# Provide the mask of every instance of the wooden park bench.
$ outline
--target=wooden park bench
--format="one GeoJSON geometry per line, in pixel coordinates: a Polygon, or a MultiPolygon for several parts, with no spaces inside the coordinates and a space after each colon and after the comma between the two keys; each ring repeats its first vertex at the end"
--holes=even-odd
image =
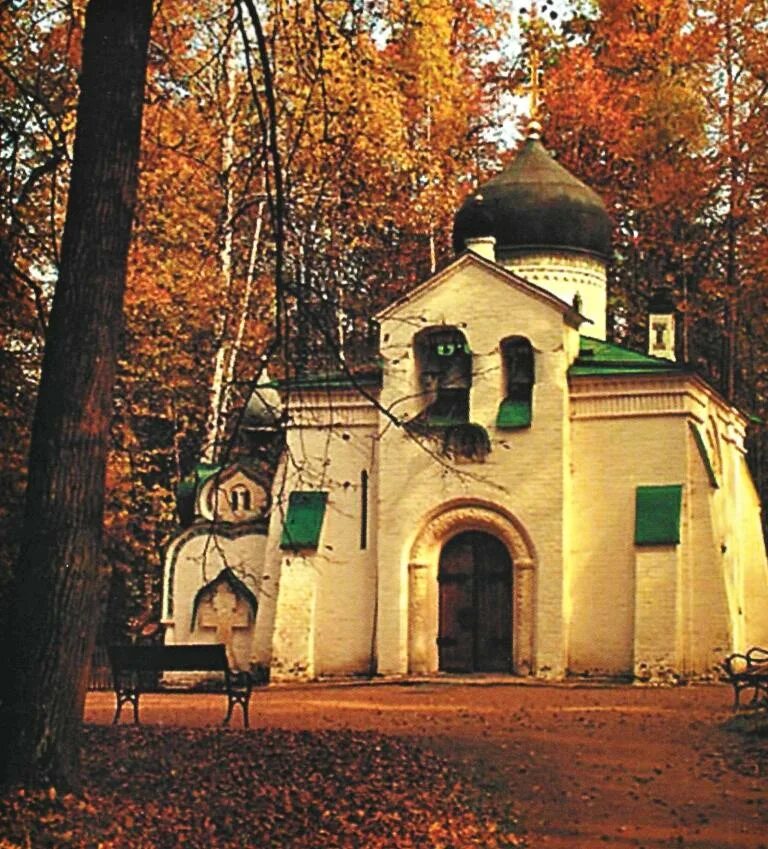
{"type": "Polygon", "coordinates": [[[725,658],[722,664],[727,679],[734,689],[734,709],[738,710],[741,706],[741,694],[743,690],[752,690],[752,697],[748,706],[753,707],[768,706],[768,649],[756,646],[749,649],[745,654],[739,653],[732,654],[725,658]]]}
{"type": "Polygon", "coordinates": [[[235,705],[242,707],[244,728],[249,728],[249,702],[252,690],[252,681],[248,672],[236,672],[229,667],[225,644],[184,644],[180,645],[111,645],[108,649],[117,703],[113,724],[118,723],[123,704],[132,703],[134,723],[139,724],[139,696],[147,689],[149,673],[156,673],[164,671],[190,671],[221,672],[224,676],[224,684],[228,702],[224,725],[229,724],[235,705]]]}

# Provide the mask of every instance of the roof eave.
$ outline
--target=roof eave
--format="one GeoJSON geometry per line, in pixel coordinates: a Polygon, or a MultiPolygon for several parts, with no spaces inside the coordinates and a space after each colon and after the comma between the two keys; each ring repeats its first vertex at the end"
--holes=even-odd
{"type": "Polygon", "coordinates": [[[450,263],[416,288],[401,296],[375,315],[377,322],[386,319],[400,307],[437,285],[443,279],[463,265],[474,264],[481,266],[508,284],[525,290],[534,296],[559,310],[569,324],[577,327],[581,324],[593,322],[576,310],[569,304],[547,290],[507,269],[498,263],[483,257],[467,248],[450,263]]]}

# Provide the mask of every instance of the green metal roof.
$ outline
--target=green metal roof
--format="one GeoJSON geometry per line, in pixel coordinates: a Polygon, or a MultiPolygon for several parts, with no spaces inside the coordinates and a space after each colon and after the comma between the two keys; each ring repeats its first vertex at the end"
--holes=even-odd
{"type": "Polygon", "coordinates": [[[337,389],[351,389],[357,386],[365,386],[380,387],[382,380],[382,369],[379,364],[359,371],[354,372],[344,371],[322,372],[275,379],[267,383],[259,384],[259,389],[299,390],[306,389],[320,389],[324,390],[337,389]]]}
{"type": "Polygon", "coordinates": [[[682,485],[661,485],[657,486],[637,486],[636,493],[635,545],[675,545],[680,543],[680,522],[682,499],[682,485]]]}
{"type": "Polygon", "coordinates": [[[663,358],[654,357],[634,351],[613,343],[581,335],[579,355],[569,370],[570,376],[603,376],[665,374],[681,373],[686,370],[678,364],[663,358]]]}
{"type": "Polygon", "coordinates": [[[496,422],[496,427],[502,429],[512,429],[530,427],[532,418],[531,403],[526,400],[521,400],[505,399],[501,404],[498,411],[496,422]]]}
{"type": "Polygon", "coordinates": [[[328,493],[321,491],[295,491],[290,493],[288,508],[284,522],[280,545],[284,548],[317,548],[327,503],[328,493]]]}
{"type": "Polygon", "coordinates": [[[186,525],[191,524],[194,519],[194,503],[199,488],[207,479],[220,471],[221,467],[216,464],[201,462],[196,465],[194,469],[179,482],[176,489],[177,508],[182,524],[186,525]]]}

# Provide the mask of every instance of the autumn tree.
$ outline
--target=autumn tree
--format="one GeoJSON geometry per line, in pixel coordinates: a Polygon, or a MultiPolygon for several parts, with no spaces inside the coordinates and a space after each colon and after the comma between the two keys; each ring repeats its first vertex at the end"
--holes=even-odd
{"type": "Polygon", "coordinates": [[[2,706],[2,757],[6,783],[51,783],[66,789],[78,787],[80,728],[105,574],[101,558],[104,477],[112,406],[112,390],[121,322],[125,269],[135,198],[144,81],[151,10],[150,0],[91,0],[87,9],[76,136],[59,275],[51,313],[33,427],[21,552],[14,577],[12,621],[5,642],[9,656],[10,694],[2,706]]]}
{"type": "Polygon", "coordinates": [[[698,17],[711,29],[715,46],[708,67],[715,83],[707,93],[712,133],[717,143],[712,157],[715,175],[710,212],[713,234],[714,272],[706,282],[707,292],[716,310],[712,322],[721,332],[722,343],[714,350],[720,366],[720,384],[726,395],[745,409],[758,415],[750,435],[751,460],[762,495],[768,498],[768,428],[768,387],[764,378],[768,370],[768,347],[764,330],[768,291],[768,256],[765,225],[768,203],[766,189],[768,129],[768,72],[765,23],[768,18],[768,5],[762,0],[702,0],[697,5],[698,17]]]}
{"type": "Polygon", "coordinates": [[[294,318],[296,349],[289,359],[297,369],[337,365],[342,348],[347,359],[365,351],[370,319],[377,308],[429,274],[448,257],[452,215],[466,189],[462,181],[475,176],[477,145],[467,143],[495,102],[497,65],[489,60],[490,47],[499,40],[504,18],[485,2],[375,3],[363,7],[341,0],[320,3],[294,0],[275,9],[264,21],[275,77],[278,131],[284,166],[287,308],[294,318]]]}
{"type": "Polygon", "coordinates": [[[755,358],[764,334],[754,332],[762,321],[768,264],[764,226],[767,199],[764,178],[766,171],[765,145],[768,140],[768,65],[765,58],[766,38],[765,27],[768,5],[760,0],[720,0],[709,2],[700,1],[696,6],[698,18],[712,33],[713,50],[708,65],[711,77],[716,82],[707,91],[711,133],[716,142],[713,154],[713,188],[709,213],[716,247],[714,254],[716,272],[708,282],[709,293],[722,307],[723,344],[721,354],[721,384],[728,397],[749,405],[760,404],[753,390],[759,380],[760,367],[755,372],[755,358]]]}
{"type": "Polygon", "coordinates": [[[709,165],[705,130],[704,69],[702,63],[711,48],[708,38],[690,30],[691,10],[688,3],[613,0],[600,4],[596,19],[582,17],[570,23],[570,31],[579,36],[576,42],[558,52],[544,78],[546,140],[563,161],[603,195],[615,221],[614,243],[618,260],[613,265],[609,284],[614,316],[613,333],[643,347],[645,299],[654,287],[683,284],[697,249],[696,223],[707,198],[709,165]]]}
{"type": "Polygon", "coordinates": [[[73,60],[80,50],[78,4],[54,4],[40,0],[16,8],[7,3],[0,6],[0,493],[0,607],[18,544],[18,516],[21,510],[30,429],[44,333],[47,324],[52,280],[57,266],[69,168],[68,151],[71,140],[76,89],[76,68],[73,60]]]}
{"type": "MultiPolygon", "coordinates": [[[[125,618],[157,600],[163,547],[176,526],[175,484],[201,459],[223,461],[238,415],[274,338],[276,318],[293,347],[282,360],[285,368],[344,367],[369,356],[376,339],[371,314],[448,259],[451,217],[460,200],[497,152],[486,135],[504,74],[499,60],[490,58],[506,23],[491,3],[481,0],[405,4],[294,0],[261,10],[266,60],[272,77],[269,85],[245,2],[168,0],[157,7],[148,67],[140,191],[129,261],[123,340],[119,363],[108,470],[105,550],[116,588],[108,638],[120,636],[125,618]],[[272,132],[280,152],[283,210],[274,203],[277,175],[267,144],[272,132]],[[267,88],[274,99],[274,116],[268,116],[267,88]],[[275,279],[286,283],[278,299],[275,279]],[[283,272],[276,270],[281,249],[283,272]]],[[[40,84],[60,93],[61,108],[55,121],[68,131],[73,125],[74,81],[79,70],[79,6],[61,5],[62,30],[53,43],[51,77],[39,58],[40,84]]],[[[35,331],[35,344],[4,343],[4,352],[29,358],[23,380],[7,390],[29,412],[42,338],[34,285],[56,274],[58,251],[37,252],[31,241],[24,312],[35,331]]],[[[38,216],[28,228],[31,240],[45,218],[50,246],[57,246],[63,214],[49,215],[49,195],[39,195],[25,207],[38,216]]],[[[69,166],[65,155],[57,173],[56,198],[63,198],[69,166]]],[[[56,0],[38,0],[40,15],[59,9],[56,0]]],[[[45,156],[48,143],[39,139],[26,146],[45,156]]]]}
{"type": "MultiPolygon", "coordinates": [[[[766,296],[764,157],[766,134],[765,2],[742,0],[602,0],[588,13],[565,22],[564,38],[552,47],[544,80],[546,141],[560,159],[604,195],[615,221],[615,253],[609,281],[614,338],[645,348],[647,299],[655,288],[666,287],[673,291],[679,310],[679,356],[699,368],[729,400],[762,415],[768,406],[761,374],[765,374],[766,352],[760,329],[766,296]]],[[[760,430],[753,431],[757,478],[764,481],[760,430]]]]}

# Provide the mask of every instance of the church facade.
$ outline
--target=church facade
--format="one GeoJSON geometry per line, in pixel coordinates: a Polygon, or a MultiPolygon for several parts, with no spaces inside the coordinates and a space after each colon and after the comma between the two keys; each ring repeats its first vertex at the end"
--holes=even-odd
{"type": "Polygon", "coordinates": [[[478,672],[559,679],[571,675],[671,681],[712,676],[725,653],[768,640],[768,576],[758,497],[747,467],[744,442],[747,419],[692,371],[674,361],[674,318],[662,302],[650,318],[649,353],[634,352],[606,341],[606,271],[611,224],[601,200],[551,158],[533,131],[509,166],[467,199],[455,218],[456,260],[379,314],[380,346],[378,365],[367,371],[302,379],[274,387],[287,411],[285,451],[269,487],[238,468],[218,472],[196,487],[197,523],[173,540],[166,560],[163,615],[168,642],[210,641],[214,635],[235,641],[238,665],[261,670],[273,681],[351,675],[403,676],[478,672]]]}

